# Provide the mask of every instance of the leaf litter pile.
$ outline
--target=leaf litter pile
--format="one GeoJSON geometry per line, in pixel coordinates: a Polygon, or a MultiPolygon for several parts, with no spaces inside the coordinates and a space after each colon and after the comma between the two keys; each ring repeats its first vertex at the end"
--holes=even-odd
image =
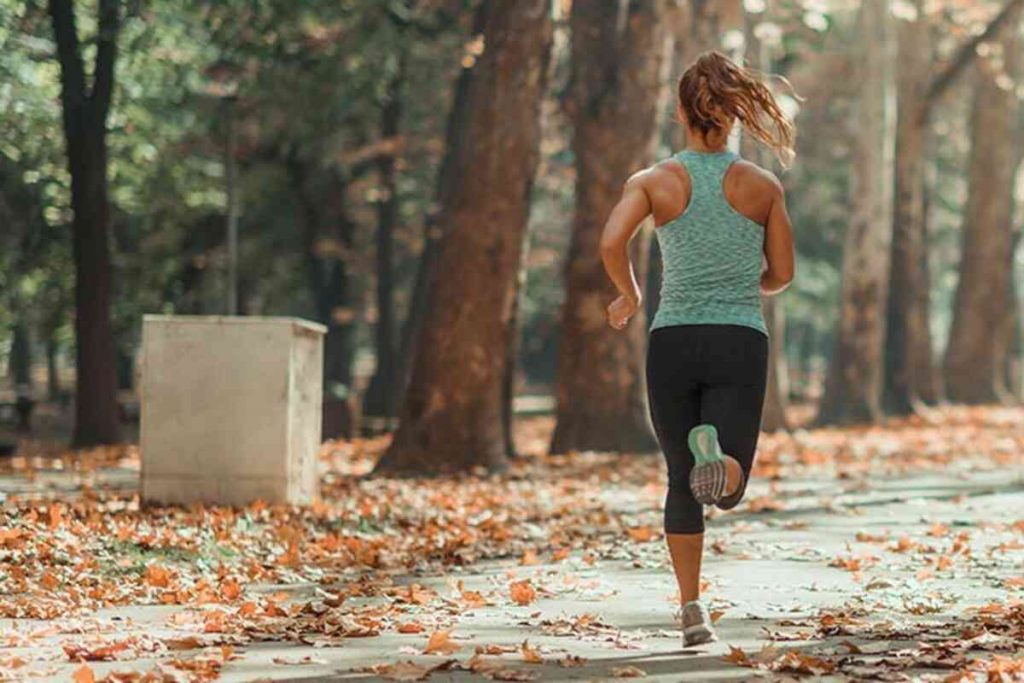
{"type": "MultiPolygon", "coordinates": [[[[104,467],[138,468],[137,452],[104,451],[50,460],[14,459],[7,476],[41,481],[48,469],[75,470],[78,490],[56,494],[42,486],[4,499],[0,528],[0,681],[69,674],[76,681],[213,681],[261,642],[310,646],[294,657],[274,657],[273,666],[298,667],[325,664],[316,653],[387,633],[409,637],[395,655],[349,669],[396,680],[422,680],[440,671],[467,672],[494,680],[532,680],[544,665],[579,671],[593,663],[571,650],[573,641],[621,650],[644,649],[649,638],[679,638],[663,595],[653,597],[665,611],[662,633],[618,628],[592,608],[556,617],[531,610],[556,597],[611,601],[615,589],[583,578],[584,571],[613,561],[668,572],[660,527],[664,472],[660,456],[541,455],[551,426],[546,420],[528,421],[518,439],[523,453],[504,474],[423,480],[366,477],[387,440],[327,443],[321,454],[323,502],[303,508],[278,506],[142,508],[136,496],[99,485],[104,467]],[[460,620],[484,608],[515,613],[523,638],[507,643],[478,642],[458,628],[460,620]],[[123,606],[164,606],[163,629],[139,629],[96,612],[123,606]],[[504,560],[484,588],[469,588],[457,577],[504,560]],[[566,647],[530,644],[540,637],[557,637],[566,647]],[[562,571],[528,573],[533,565],[562,567],[562,571]],[[94,662],[116,663],[101,677],[94,662]],[[447,577],[446,584],[427,586],[430,577],[447,577]]],[[[1024,515],[1019,484],[1024,453],[1024,410],[950,408],[870,429],[800,431],[763,437],[751,491],[737,512],[713,514],[707,553],[735,562],[786,557],[848,575],[858,588],[839,604],[780,607],[762,629],[760,649],[722,645],[722,667],[738,666],[781,679],[822,674],[857,680],[1024,681],[1024,515]],[[857,530],[835,554],[799,541],[818,519],[861,516],[861,498],[883,480],[909,482],[928,473],[967,477],[988,472],[1018,483],[1016,498],[1003,495],[1005,519],[963,512],[941,522],[920,506],[915,525],[857,530]],[[767,530],[792,536],[793,543],[753,541],[752,532],[767,530]],[[958,585],[983,585],[983,601],[966,600],[958,585]]],[[[643,677],[644,668],[625,664],[586,671],[606,677],[643,677]]],[[[710,598],[727,620],[745,618],[734,602],[715,592],[712,580],[710,598]]],[[[905,502],[914,495],[893,487],[888,498],[905,502]]],[[[961,493],[948,504],[970,507],[970,498],[961,493]]]]}

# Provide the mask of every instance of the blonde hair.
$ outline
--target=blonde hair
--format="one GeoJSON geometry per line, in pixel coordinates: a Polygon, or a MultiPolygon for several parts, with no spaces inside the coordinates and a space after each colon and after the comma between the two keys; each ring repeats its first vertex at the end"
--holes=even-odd
{"type": "Polygon", "coordinates": [[[678,89],[679,104],[690,126],[699,130],[704,136],[715,130],[725,130],[738,118],[746,131],[773,151],[783,166],[788,166],[794,158],[795,126],[782,109],[771,90],[765,83],[763,76],[754,71],[740,66],[718,51],[709,51],[700,55],[694,64],[689,67],[679,80],[678,89]]]}

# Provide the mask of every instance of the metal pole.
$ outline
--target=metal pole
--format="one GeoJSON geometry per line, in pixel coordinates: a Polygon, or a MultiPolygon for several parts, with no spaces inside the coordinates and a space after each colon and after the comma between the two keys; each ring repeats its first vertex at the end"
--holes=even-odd
{"type": "Polygon", "coordinates": [[[238,217],[236,153],[237,141],[237,132],[235,122],[235,100],[233,96],[226,99],[227,139],[225,158],[225,186],[227,206],[227,247],[228,255],[227,300],[226,311],[228,315],[238,315],[238,217]]]}

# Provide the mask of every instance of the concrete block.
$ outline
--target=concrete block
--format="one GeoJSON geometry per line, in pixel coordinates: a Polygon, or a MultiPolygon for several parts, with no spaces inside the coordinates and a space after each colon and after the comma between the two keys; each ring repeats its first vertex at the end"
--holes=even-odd
{"type": "Polygon", "coordinates": [[[259,499],[269,503],[309,504],[318,497],[317,455],[321,432],[323,345],[324,326],[292,318],[149,315],[144,317],[141,377],[141,422],[142,500],[167,505],[197,503],[243,505],[259,499]]]}

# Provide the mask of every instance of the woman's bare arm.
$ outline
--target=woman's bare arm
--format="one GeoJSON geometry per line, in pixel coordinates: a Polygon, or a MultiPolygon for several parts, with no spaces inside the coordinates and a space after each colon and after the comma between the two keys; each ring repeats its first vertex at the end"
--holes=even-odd
{"type": "Polygon", "coordinates": [[[621,295],[607,307],[609,325],[617,329],[624,329],[639,307],[642,295],[629,254],[628,245],[643,221],[652,211],[650,197],[645,187],[646,171],[633,175],[627,182],[620,199],[613,209],[604,227],[600,243],[601,258],[606,272],[621,295]]]}
{"type": "Polygon", "coordinates": [[[794,276],[794,249],[791,222],[786,208],[784,190],[777,179],[773,178],[773,200],[765,226],[764,252],[768,266],[761,276],[761,292],[766,295],[778,294],[787,288],[794,276]]]}

